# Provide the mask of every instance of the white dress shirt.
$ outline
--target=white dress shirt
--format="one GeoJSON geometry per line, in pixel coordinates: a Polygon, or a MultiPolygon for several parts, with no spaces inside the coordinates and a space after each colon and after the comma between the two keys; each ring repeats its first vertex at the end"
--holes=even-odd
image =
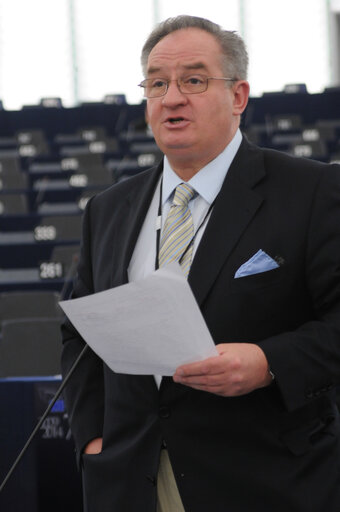
{"type": "MultiPolygon", "coordinates": [[[[164,162],[163,174],[157,186],[137,241],[128,269],[129,282],[146,277],[155,270],[157,237],[156,233],[160,194],[160,185],[162,179],[162,213],[160,222],[162,229],[170,207],[176,187],[183,181],[172,169],[166,156],[164,162]]],[[[193,257],[199,244],[209,219],[204,219],[211,205],[217,196],[220,190],[229,168],[238,150],[242,140],[242,133],[238,129],[235,136],[225,149],[212,161],[198,172],[187,182],[197,193],[188,205],[192,214],[195,233],[203,221],[205,221],[194,240],[193,257]]],[[[160,384],[161,377],[155,375],[156,383],[160,384]]]]}

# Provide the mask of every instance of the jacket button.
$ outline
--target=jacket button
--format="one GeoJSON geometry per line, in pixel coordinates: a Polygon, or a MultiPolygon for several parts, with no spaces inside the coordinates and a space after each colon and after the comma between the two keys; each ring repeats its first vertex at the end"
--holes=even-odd
{"type": "Polygon", "coordinates": [[[159,417],[163,419],[169,418],[170,416],[170,409],[166,406],[161,406],[159,409],[159,417]]]}

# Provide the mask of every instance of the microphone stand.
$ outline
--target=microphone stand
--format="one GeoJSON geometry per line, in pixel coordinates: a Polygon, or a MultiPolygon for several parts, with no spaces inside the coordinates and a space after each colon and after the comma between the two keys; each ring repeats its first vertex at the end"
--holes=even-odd
{"type": "Polygon", "coordinates": [[[10,477],[21,460],[36,434],[41,427],[46,418],[49,414],[65,387],[77,366],[79,362],[87,350],[89,345],[85,345],[70,369],[47,408],[34,429],[31,434],[26,443],[8,472],[0,486],[0,493],[1,493],[10,477]]]}

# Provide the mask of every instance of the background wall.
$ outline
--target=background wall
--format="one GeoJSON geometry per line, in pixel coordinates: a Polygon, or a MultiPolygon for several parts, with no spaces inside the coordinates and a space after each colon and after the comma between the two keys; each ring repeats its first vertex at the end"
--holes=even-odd
{"type": "Polygon", "coordinates": [[[136,84],[142,79],[139,60],[142,44],[156,21],[180,14],[191,14],[210,18],[227,29],[238,31],[245,39],[249,51],[251,92],[253,96],[261,95],[263,91],[282,90],[286,83],[306,83],[309,92],[320,92],[326,87],[339,84],[339,26],[336,13],[339,9],[339,0],[213,0],[197,5],[196,0],[133,0],[123,2],[114,0],[0,0],[0,96],[6,109],[18,109],[24,104],[35,104],[43,97],[55,96],[61,97],[65,106],[73,105],[81,101],[99,101],[108,93],[125,93],[130,103],[140,103],[142,94],[136,84]]]}

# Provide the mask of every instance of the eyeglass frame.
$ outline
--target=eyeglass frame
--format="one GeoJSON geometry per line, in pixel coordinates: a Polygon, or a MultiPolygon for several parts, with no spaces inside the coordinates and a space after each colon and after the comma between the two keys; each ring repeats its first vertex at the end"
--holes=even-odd
{"type": "Polygon", "coordinates": [[[211,77],[204,75],[199,74],[193,75],[189,74],[179,78],[173,79],[167,79],[159,77],[151,78],[147,78],[138,84],[138,86],[144,88],[144,96],[147,98],[157,98],[162,97],[166,95],[168,91],[170,82],[176,81],[179,91],[183,94],[199,94],[207,91],[209,83],[209,80],[222,80],[230,82],[235,82],[240,80],[236,78],[218,77],[211,77]],[[193,77],[197,76],[198,77],[204,78],[206,86],[205,90],[194,92],[185,92],[181,90],[180,83],[183,79],[191,76],[193,77]],[[166,86],[164,93],[156,96],[146,96],[146,82],[149,80],[157,80],[157,79],[161,80],[165,82],[166,86]]]}

